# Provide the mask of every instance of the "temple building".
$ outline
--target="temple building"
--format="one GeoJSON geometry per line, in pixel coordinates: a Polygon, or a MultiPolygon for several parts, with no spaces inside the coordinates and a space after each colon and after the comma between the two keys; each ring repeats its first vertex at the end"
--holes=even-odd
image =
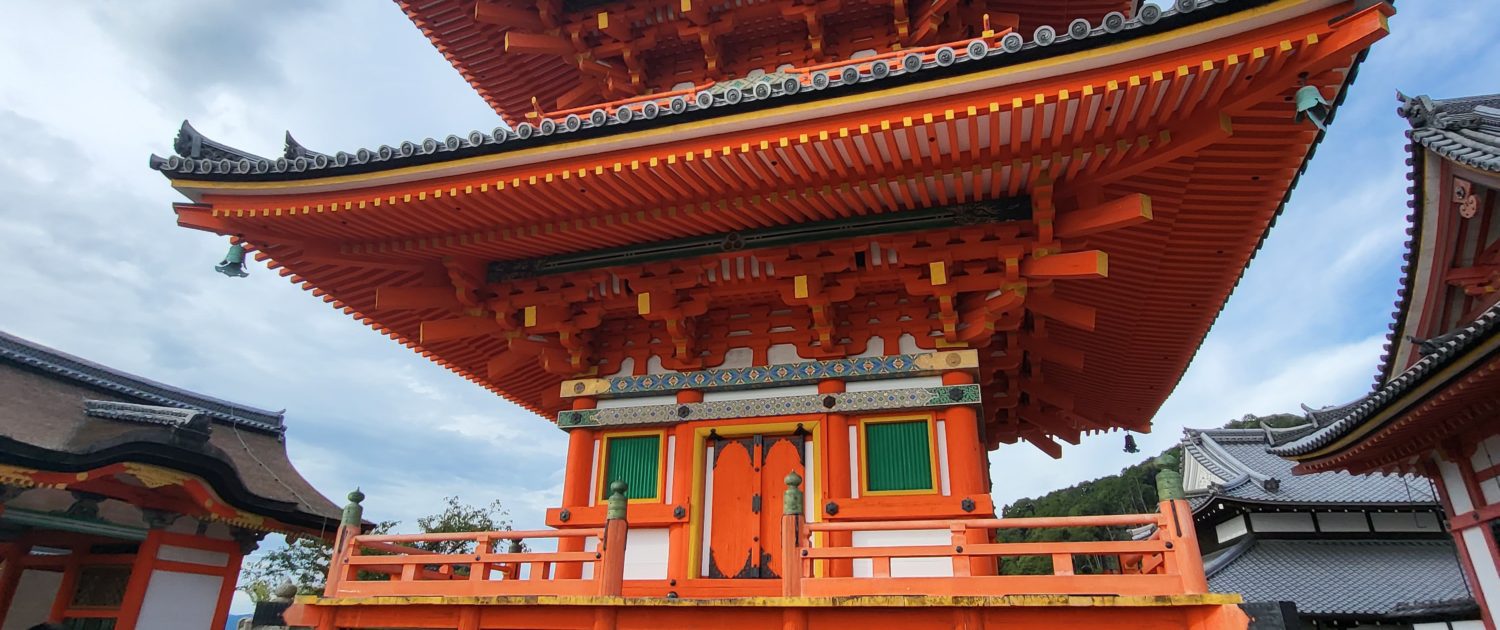
{"type": "Polygon", "coordinates": [[[1399,96],[1398,113],[1409,122],[1411,228],[1403,280],[1386,355],[1372,392],[1345,405],[1308,411],[1306,425],[1278,432],[1268,451],[1296,462],[1296,474],[1328,471],[1417,473],[1433,481],[1470,587],[1491,629],[1500,608],[1500,559],[1495,532],[1500,514],[1500,325],[1500,115],[1500,95],[1449,99],[1399,96]]]}
{"type": "Polygon", "coordinates": [[[70,630],[199,630],[224,627],[242,560],[268,533],[331,538],[339,527],[339,510],[301,478],[286,456],[283,414],[241,405],[176,388],[109,368],[0,332],[0,562],[0,629],[23,630],[50,621],[70,630]]]}
{"type": "Polygon", "coordinates": [[[1410,627],[1419,630],[1446,628],[1481,628],[1478,608],[1470,593],[1429,480],[1415,475],[1352,475],[1343,471],[1293,475],[1291,463],[1266,452],[1273,428],[1186,430],[1182,444],[1184,485],[1193,514],[1209,585],[1212,591],[1241,593],[1249,602],[1293,602],[1304,628],[1410,627]]]}
{"type": "Polygon", "coordinates": [[[500,117],[495,128],[345,151],[315,150],[288,137],[283,155],[267,158],[216,142],[185,122],[169,156],[150,161],[188,201],[174,206],[179,225],[228,237],[232,248],[219,270],[237,276],[249,255],[361,324],[554,423],[569,435],[563,496],[537,532],[473,532],[463,553],[432,555],[412,546],[432,537],[342,532],[325,594],[294,604],[287,618],[321,628],[436,627],[846,627],[854,624],[1096,626],[1244,628],[1237,595],[1209,593],[1180,487],[1148,514],[1030,520],[995,518],[988,454],[1037,447],[1055,458],[1090,435],[1149,427],[1292,191],[1370,45],[1388,33],[1389,3],[1364,0],[1179,0],[1166,7],[1123,0],[855,1],[851,2],[654,0],[644,2],[436,0],[397,3],[500,117]],[[1148,540],[1024,545],[993,544],[996,528],[1158,526],[1148,540]],[[1050,557],[1051,575],[1008,575],[1002,568],[1018,556],[1050,557]],[[1078,575],[1081,556],[1110,556],[1121,574],[1078,575]]]}

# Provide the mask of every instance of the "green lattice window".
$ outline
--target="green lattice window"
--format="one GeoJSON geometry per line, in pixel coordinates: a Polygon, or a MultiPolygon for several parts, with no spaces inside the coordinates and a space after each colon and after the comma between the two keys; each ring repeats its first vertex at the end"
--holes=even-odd
{"type": "Polygon", "coordinates": [[[627,499],[653,499],[658,497],[661,461],[661,434],[612,437],[606,438],[605,474],[601,484],[600,499],[607,498],[609,494],[609,487],[613,481],[622,480],[628,484],[627,499]]]}
{"type": "Polygon", "coordinates": [[[868,422],[864,424],[865,488],[867,492],[920,492],[932,490],[934,486],[929,425],[926,420],[868,422]]]}

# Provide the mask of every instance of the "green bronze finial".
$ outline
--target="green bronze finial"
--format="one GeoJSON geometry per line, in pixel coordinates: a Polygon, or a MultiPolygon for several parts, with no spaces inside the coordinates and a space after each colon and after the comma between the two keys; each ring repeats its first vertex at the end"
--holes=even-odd
{"type": "Polygon", "coordinates": [[[341,520],[341,526],[360,527],[362,523],[362,507],[360,504],[366,496],[357,488],[348,494],[349,503],[344,507],[341,520]]]}
{"type": "Polygon", "coordinates": [[[622,480],[617,480],[611,483],[610,488],[611,493],[608,499],[607,515],[607,519],[612,520],[625,520],[626,514],[628,484],[622,480]]]}
{"type": "Polygon", "coordinates": [[[1156,462],[1159,468],[1156,477],[1158,499],[1162,501],[1183,499],[1185,495],[1182,476],[1177,467],[1178,459],[1173,452],[1169,451],[1156,458],[1156,462]]]}
{"type": "Polygon", "coordinates": [[[803,479],[797,472],[791,471],[785,478],[786,488],[783,499],[783,509],[784,515],[802,515],[804,508],[804,495],[800,489],[803,479]]]}

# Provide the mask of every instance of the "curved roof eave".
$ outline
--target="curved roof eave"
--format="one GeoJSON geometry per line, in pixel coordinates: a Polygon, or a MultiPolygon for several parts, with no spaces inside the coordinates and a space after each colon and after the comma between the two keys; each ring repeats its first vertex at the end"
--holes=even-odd
{"type": "Polygon", "coordinates": [[[1191,14],[1177,15],[1175,8],[1164,12],[1160,22],[1072,43],[1060,38],[1053,45],[1069,52],[1039,56],[1035,41],[1019,54],[975,60],[985,69],[966,73],[958,61],[947,71],[929,71],[913,76],[892,75],[850,87],[845,94],[815,99],[806,91],[714,111],[702,111],[689,104],[680,123],[665,110],[656,120],[640,120],[566,133],[562,126],[552,135],[519,140],[515,131],[504,131],[505,141],[479,131],[438,141],[433,139],[353,153],[340,152],[331,156],[312,152],[288,137],[286,156],[259,171],[262,158],[210,141],[185,122],[176,143],[179,154],[196,150],[210,158],[152,158],[151,165],[171,179],[175,189],[196,202],[206,194],[300,194],[336,191],[473,173],[767,127],[994,88],[1130,62],[1236,35],[1338,4],[1341,0],[1241,0],[1234,6],[1211,0],[1197,0],[1201,7],[1191,14]],[[363,153],[372,156],[368,162],[353,164],[363,153]],[[785,106],[764,107],[784,100],[785,106]],[[883,89],[871,82],[891,84],[883,89]]]}

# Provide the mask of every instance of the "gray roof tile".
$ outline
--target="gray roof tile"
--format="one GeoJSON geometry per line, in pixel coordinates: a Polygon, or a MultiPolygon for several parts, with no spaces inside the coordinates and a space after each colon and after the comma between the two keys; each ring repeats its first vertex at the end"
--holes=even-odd
{"type": "Polygon", "coordinates": [[[1216,562],[1208,581],[1212,592],[1239,592],[1249,601],[1294,601],[1300,613],[1318,615],[1372,616],[1385,615],[1418,602],[1469,599],[1469,593],[1456,558],[1454,545],[1448,540],[1371,540],[1349,541],[1315,540],[1245,540],[1225,562],[1216,562]]]}
{"type": "Polygon", "coordinates": [[[1374,414],[1476,346],[1500,332],[1500,302],[1489,308],[1472,322],[1433,340],[1435,348],[1405,370],[1364,397],[1338,408],[1338,418],[1324,422],[1316,422],[1318,429],[1298,439],[1266,449],[1274,455],[1286,457],[1304,454],[1330,443],[1357,427],[1374,414]]]}
{"type": "Polygon", "coordinates": [[[1402,103],[1397,112],[1410,122],[1412,129],[1409,133],[1412,140],[1449,159],[1471,167],[1492,172],[1500,172],[1500,94],[1450,99],[1435,99],[1425,96],[1409,97],[1397,94],[1402,103]]]}
{"type": "Polygon", "coordinates": [[[1328,472],[1293,476],[1292,462],[1268,453],[1268,431],[1261,429],[1232,429],[1202,430],[1188,429],[1183,444],[1184,452],[1226,482],[1193,501],[1195,509],[1217,497],[1260,503],[1368,505],[1434,505],[1435,501],[1429,482],[1420,477],[1409,475],[1354,475],[1344,472],[1328,472]]]}
{"type": "Polygon", "coordinates": [[[91,386],[146,400],[162,406],[194,410],[207,414],[215,420],[248,428],[277,433],[284,432],[284,412],[264,410],[189,391],[95,363],[0,331],[0,361],[6,361],[81,382],[91,386]]]}

